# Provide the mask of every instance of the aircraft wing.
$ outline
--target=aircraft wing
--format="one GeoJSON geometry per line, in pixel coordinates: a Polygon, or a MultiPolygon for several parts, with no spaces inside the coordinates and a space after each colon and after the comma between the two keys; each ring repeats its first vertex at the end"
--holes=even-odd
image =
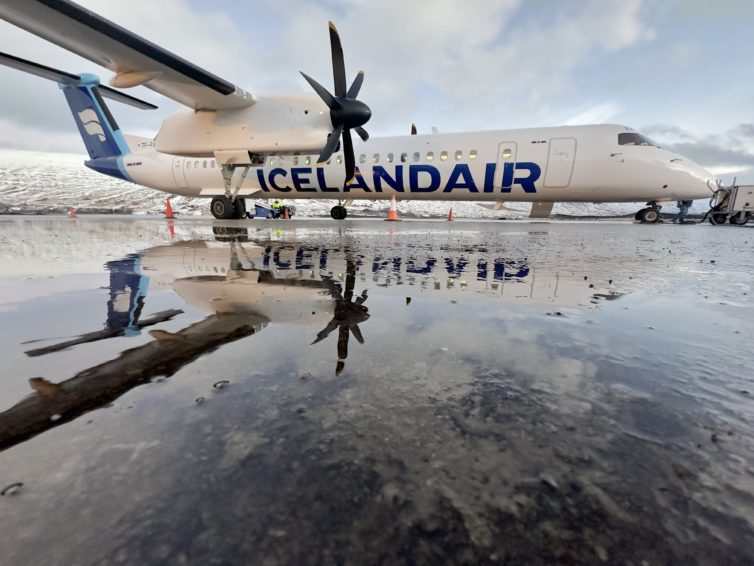
{"type": "Polygon", "coordinates": [[[218,110],[237,109],[252,105],[255,101],[253,95],[238,87],[100,16],[72,2],[65,0],[1,0],[0,5],[0,18],[58,45],[114,72],[115,76],[110,82],[111,86],[124,87],[143,85],[193,109],[218,110]]]}

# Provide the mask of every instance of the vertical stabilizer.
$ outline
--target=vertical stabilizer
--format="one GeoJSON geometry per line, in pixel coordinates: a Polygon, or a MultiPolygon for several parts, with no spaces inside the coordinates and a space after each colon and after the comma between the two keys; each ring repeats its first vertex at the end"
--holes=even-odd
{"type": "Polygon", "coordinates": [[[106,86],[101,86],[97,76],[90,74],[77,75],[49,67],[8,54],[0,52],[0,64],[26,72],[58,83],[66,98],[90,158],[85,164],[92,169],[102,173],[130,181],[123,163],[124,156],[130,153],[128,144],[103,99],[105,97],[141,109],[155,109],[155,105],[106,86]]]}
{"type": "Polygon", "coordinates": [[[130,152],[124,137],[116,122],[105,103],[99,91],[99,80],[95,75],[83,74],[75,84],[60,83],[59,85],[65,96],[90,158],[85,164],[92,169],[108,175],[129,180],[122,163],[122,157],[130,152]]]}

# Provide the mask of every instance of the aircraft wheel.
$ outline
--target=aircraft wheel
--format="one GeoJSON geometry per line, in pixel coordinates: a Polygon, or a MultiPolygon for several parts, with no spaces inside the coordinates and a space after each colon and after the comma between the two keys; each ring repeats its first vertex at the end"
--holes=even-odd
{"type": "Polygon", "coordinates": [[[640,210],[635,213],[634,218],[637,221],[639,221],[642,210],[640,210]]]}
{"type": "Polygon", "coordinates": [[[347,216],[347,210],[344,206],[336,205],[331,210],[331,217],[336,220],[344,220],[347,216]]]}
{"type": "Polygon", "coordinates": [[[731,216],[729,219],[730,224],[737,225],[745,225],[749,221],[750,217],[750,213],[746,211],[741,211],[731,216]]]}
{"type": "Polygon", "coordinates": [[[652,207],[647,208],[643,209],[638,212],[639,219],[641,223],[648,223],[652,224],[656,223],[660,221],[660,213],[659,209],[652,207]]]}
{"type": "Polygon", "coordinates": [[[728,217],[727,213],[712,213],[709,217],[710,224],[716,225],[720,225],[725,223],[728,217]]]}
{"type": "Polygon", "coordinates": [[[240,198],[236,198],[233,204],[233,219],[241,219],[246,217],[246,210],[245,199],[240,198]]]}
{"type": "Polygon", "coordinates": [[[224,196],[220,196],[218,197],[214,197],[211,202],[211,211],[214,217],[218,219],[231,219],[234,215],[234,206],[230,199],[224,196]]]}

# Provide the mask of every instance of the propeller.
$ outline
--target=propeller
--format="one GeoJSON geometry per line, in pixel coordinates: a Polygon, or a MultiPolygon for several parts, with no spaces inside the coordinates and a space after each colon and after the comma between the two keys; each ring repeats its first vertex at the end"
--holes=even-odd
{"type": "Polygon", "coordinates": [[[338,33],[333,23],[329,22],[330,37],[334,83],[334,95],[312,78],[301,71],[301,74],[330,109],[330,117],[334,129],[328,137],[327,142],[318,159],[318,164],[325,163],[337,149],[339,142],[342,136],[345,161],[346,178],[345,187],[351,183],[355,174],[355,159],[351,134],[353,128],[363,141],[367,141],[369,137],[368,133],[361,127],[371,118],[371,111],[367,105],[356,99],[363,83],[364,75],[363,71],[359,71],[351,86],[346,91],[346,76],[342,46],[338,33]]]}

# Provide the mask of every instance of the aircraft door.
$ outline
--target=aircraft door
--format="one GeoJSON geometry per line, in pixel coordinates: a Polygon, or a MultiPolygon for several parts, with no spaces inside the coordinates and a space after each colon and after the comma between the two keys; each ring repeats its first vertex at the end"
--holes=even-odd
{"type": "Polygon", "coordinates": [[[547,166],[544,183],[544,187],[559,188],[566,188],[570,183],[574,165],[576,149],[576,138],[554,138],[550,140],[547,166]]]}
{"type": "Polygon", "coordinates": [[[180,188],[184,188],[188,186],[185,175],[185,166],[186,162],[185,158],[181,157],[174,157],[173,160],[172,171],[172,175],[175,185],[180,188]]]}
{"type": "Polygon", "coordinates": [[[499,144],[496,163],[497,168],[495,175],[495,187],[510,190],[513,182],[517,153],[517,142],[503,142],[499,144]]]}

